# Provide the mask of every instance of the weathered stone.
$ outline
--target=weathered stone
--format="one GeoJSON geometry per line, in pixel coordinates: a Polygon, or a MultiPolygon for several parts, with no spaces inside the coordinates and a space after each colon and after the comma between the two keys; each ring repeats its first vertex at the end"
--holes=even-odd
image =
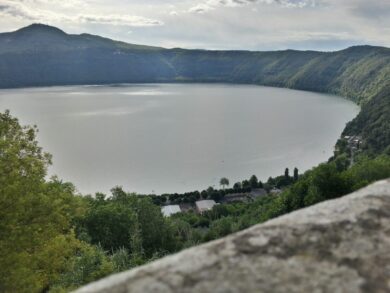
{"type": "Polygon", "coordinates": [[[122,293],[127,292],[287,292],[390,292],[390,180],[377,183],[357,192],[339,199],[328,201],[278,218],[216,241],[180,252],[139,268],[112,276],[79,289],[76,293],[95,292],[101,293],[106,292],[122,293]]]}

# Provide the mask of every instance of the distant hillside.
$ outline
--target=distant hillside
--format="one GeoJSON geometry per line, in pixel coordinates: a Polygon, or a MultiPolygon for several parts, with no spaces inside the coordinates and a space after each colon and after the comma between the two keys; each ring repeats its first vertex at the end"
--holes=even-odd
{"type": "MultiPolygon", "coordinates": [[[[363,105],[375,96],[387,106],[389,98],[390,70],[390,49],[381,47],[359,46],[335,52],[296,51],[292,50],[269,52],[191,50],[179,49],[167,49],[129,44],[87,34],[70,35],[57,28],[39,24],[34,24],[13,32],[0,34],[0,88],[59,85],[157,82],[220,82],[257,84],[332,93],[347,97],[363,105]]],[[[348,132],[363,133],[362,124],[357,122],[348,126],[348,132]]],[[[381,145],[389,145],[388,134],[390,130],[386,127],[385,142],[376,142],[381,145]]],[[[375,120],[375,113],[371,113],[371,120],[375,120]]],[[[390,111],[389,106],[383,111],[390,111]]]]}
{"type": "Polygon", "coordinates": [[[0,87],[15,87],[70,84],[142,82],[175,82],[179,81],[194,82],[225,82],[261,84],[335,93],[350,97],[356,101],[368,98],[379,91],[381,86],[386,80],[390,80],[390,49],[386,48],[363,46],[330,53],[307,51],[295,51],[291,50],[271,52],[219,51],[168,49],[135,45],[115,41],[97,36],[85,34],[77,35],[69,35],[57,28],[38,24],[34,24],[14,32],[0,34],[0,87]]]}
{"type": "Polygon", "coordinates": [[[384,151],[390,154],[390,82],[387,80],[387,85],[377,94],[372,97],[362,108],[358,116],[348,124],[344,131],[343,135],[361,135],[364,139],[363,148],[370,154],[376,154],[384,151]]]}

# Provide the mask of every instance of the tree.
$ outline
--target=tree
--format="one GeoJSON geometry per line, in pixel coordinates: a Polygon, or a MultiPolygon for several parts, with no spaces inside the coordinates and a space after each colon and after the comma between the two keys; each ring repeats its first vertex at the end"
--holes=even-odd
{"type": "Polygon", "coordinates": [[[297,181],[299,177],[299,172],[297,168],[295,166],[294,171],[294,181],[297,181]]]}
{"type": "Polygon", "coordinates": [[[83,285],[104,277],[114,272],[118,265],[114,261],[109,259],[102,248],[98,246],[91,246],[85,243],[84,243],[79,246],[77,255],[73,256],[69,261],[68,268],[54,283],[51,287],[49,292],[67,292],[72,291],[83,285]]]}
{"type": "Polygon", "coordinates": [[[254,175],[252,175],[249,181],[251,188],[257,188],[258,186],[258,180],[256,176],[254,175]]]}
{"type": "Polygon", "coordinates": [[[271,186],[274,186],[276,184],[276,180],[272,177],[269,177],[267,181],[267,184],[271,186]]]}
{"type": "Polygon", "coordinates": [[[125,248],[129,253],[133,254],[135,246],[139,250],[142,245],[142,249],[147,257],[160,250],[169,250],[169,244],[166,240],[169,236],[159,207],[155,205],[150,197],[127,193],[119,189],[115,189],[116,195],[111,198],[104,201],[104,203],[92,204],[81,222],[91,239],[91,244],[100,245],[107,251],[115,251],[121,248],[125,248]],[[138,242],[134,245],[135,237],[138,242]]]}
{"type": "Polygon", "coordinates": [[[242,180],[242,187],[243,189],[250,188],[250,182],[248,180],[244,180],[243,182],[242,180]]]}
{"type": "Polygon", "coordinates": [[[224,177],[220,179],[220,184],[223,188],[224,190],[225,188],[225,187],[229,185],[229,180],[225,177],[224,177]]]}
{"type": "Polygon", "coordinates": [[[42,151],[36,140],[37,129],[33,127],[22,127],[16,118],[13,118],[8,111],[0,114],[0,231],[0,292],[40,292],[52,282],[66,267],[67,259],[73,255],[77,247],[77,242],[71,229],[71,217],[76,215],[79,205],[83,201],[73,201],[72,186],[56,181],[49,183],[45,182],[46,171],[51,159],[50,155],[42,151]]]}
{"type": "Polygon", "coordinates": [[[233,185],[233,189],[236,190],[240,190],[242,187],[241,182],[237,182],[233,185]]]}
{"type": "Polygon", "coordinates": [[[287,180],[290,176],[289,175],[289,168],[287,168],[286,167],[285,171],[284,175],[285,173],[285,177],[287,180]]]}
{"type": "Polygon", "coordinates": [[[230,217],[223,217],[221,218],[216,220],[212,222],[211,226],[209,231],[210,233],[214,239],[225,236],[233,232],[234,227],[233,226],[234,222],[232,218],[230,217]]]}
{"type": "Polygon", "coordinates": [[[207,198],[210,198],[211,196],[214,192],[214,188],[211,186],[210,185],[207,189],[207,198]]]}
{"type": "Polygon", "coordinates": [[[109,251],[113,251],[123,247],[131,251],[130,242],[129,242],[136,217],[134,210],[129,206],[111,201],[107,201],[103,204],[96,205],[91,207],[83,220],[83,224],[86,229],[88,234],[91,238],[91,243],[97,245],[101,245],[104,250],[109,251]]]}

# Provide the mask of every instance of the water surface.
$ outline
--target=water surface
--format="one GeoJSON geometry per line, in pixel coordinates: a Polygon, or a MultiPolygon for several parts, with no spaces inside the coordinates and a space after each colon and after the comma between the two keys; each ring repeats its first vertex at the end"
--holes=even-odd
{"type": "Polygon", "coordinates": [[[100,86],[80,86],[0,90],[0,110],[9,109],[24,124],[36,124],[40,130],[38,138],[45,150],[53,154],[53,165],[50,169],[50,174],[56,174],[64,180],[73,182],[81,193],[92,193],[99,191],[108,192],[113,186],[122,185],[126,190],[143,193],[184,192],[218,185],[219,178],[228,177],[231,183],[245,179],[254,174],[264,180],[271,176],[283,174],[286,167],[306,170],[327,159],[332,155],[333,146],[347,122],[357,115],[359,108],[351,102],[335,96],[292,90],[246,85],[202,84],[149,84],[143,85],[100,86]]]}

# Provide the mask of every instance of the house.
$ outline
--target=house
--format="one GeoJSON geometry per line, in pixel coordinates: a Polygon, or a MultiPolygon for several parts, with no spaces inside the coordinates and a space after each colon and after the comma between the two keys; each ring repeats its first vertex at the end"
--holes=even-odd
{"type": "Polygon", "coordinates": [[[352,148],[358,149],[360,145],[362,142],[362,137],[360,136],[344,136],[344,137],[347,141],[349,147],[352,148]]]}
{"type": "Polygon", "coordinates": [[[168,205],[166,206],[161,207],[161,211],[162,213],[165,217],[169,217],[174,214],[182,212],[179,205],[168,205]]]}
{"type": "Polygon", "coordinates": [[[221,199],[221,203],[225,203],[242,202],[247,202],[249,198],[248,199],[248,194],[244,193],[233,193],[231,194],[227,194],[221,199]]]}
{"type": "Polygon", "coordinates": [[[212,209],[216,204],[217,203],[213,200],[203,200],[199,201],[195,201],[196,209],[199,213],[202,213],[206,211],[212,210],[212,209]]]}

